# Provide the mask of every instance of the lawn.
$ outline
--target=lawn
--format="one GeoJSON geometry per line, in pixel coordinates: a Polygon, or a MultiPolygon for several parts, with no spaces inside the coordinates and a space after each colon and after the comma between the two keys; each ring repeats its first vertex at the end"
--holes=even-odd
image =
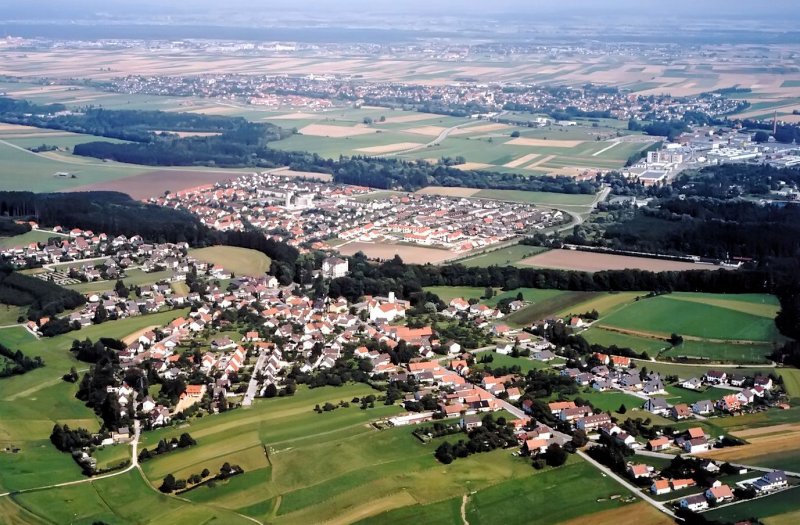
{"type": "Polygon", "coordinates": [[[27,307],[14,306],[0,303],[0,326],[14,325],[18,323],[18,318],[21,316],[26,318],[28,309],[27,307]]]}
{"type": "Polygon", "coordinates": [[[554,360],[549,363],[538,361],[525,357],[513,357],[509,355],[500,354],[493,352],[479,353],[478,356],[491,355],[493,359],[488,363],[476,363],[475,367],[480,367],[484,364],[493,368],[504,367],[519,366],[523,374],[527,374],[528,371],[535,369],[539,370],[549,368],[552,364],[565,362],[561,359],[554,360]]]}
{"type": "Polygon", "coordinates": [[[594,407],[606,412],[617,412],[617,409],[624,404],[629,411],[633,408],[641,407],[644,403],[642,399],[632,395],[621,392],[614,392],[608,391],[604,392],[590,391],[580,393],[576,396],[591,402],[594,407]]]}
{"type": "MultiPolygon", "coordinates": [[[[138,269],[126,270],[126,277],[122,279],[123,283],[127,286],[140,286],[155,283],[164,280],[168,280],[174,276],[175,272],[171,270],[166,270],[154,272],[145,272],[138,269]]],[[[83,293],[108,291],[114,289],[117,280],[107,280],[103,281],[95,281],[65,286],[68,288],[83,293]]]]}
{"type": "Polygon", "coordinates": [[[231,272],[237,275],[244,275],[257,277],[262,276],[270,269],[270,259],[264,254],[255,250],[229,246],[214,246],[212,247],[190,250],[189,255],[199,260],[211,263],[218,267],[222,267],[231,272]]]}
{"type": "Polygon", "coordinates": [[[433,287],[425,287],[424,290],[432,293],[438,296],[441,300],[447,304],[455,298],[462,298],[465,300],[482,298],[486,289],[485,287],[467,287],[445,286],[435,286],[433,287]]]}
{"type": "Polygon", "coordinates": [[[709,400],[713,401],[721,398],[732,391],[713,387],[703,391],[695,391],[672,385],[664,387],[668,393],[666,397],[668,403],[672,404],[685,403],[690,405],[701,400],[709,400]]]}
{"type": "Polygon", "coordinates": [[[476,267],[503,266],[513,265],[521,260],[547,250],[545,248],[536,246],[518,245],[514,245],[509,247],[495,250],[458,261],[456,262],[469,268],[476,267]]]}
{"type": "Polygon", "coordinates": [[[602,325],[649,334],[667,336],[672,333],[706,339],[771,342],[781,340],[774,322],[773,313],[777,307],[770,303],[773,299],[769,296],[762,296],[765,302],[753,302],[754,296],[747,296],[740,299],[734,295],[712,294],[674,294],[645,299],[632,303],[601,320],[602,325]]]}

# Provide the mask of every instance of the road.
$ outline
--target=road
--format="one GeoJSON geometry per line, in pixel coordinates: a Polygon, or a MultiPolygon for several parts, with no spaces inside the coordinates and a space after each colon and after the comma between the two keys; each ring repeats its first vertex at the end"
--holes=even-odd
{"type": "Polygon", "coordinates": [[[601,472],[615,480],[636,496],[640,498],[662,512],[673,518],[676,518],[676,514],[664,504],[655,500],[625,479],[615,473],[605,466],[596,461],[583,451],[581,450],[576,452],[585,460],[600,470],[601,472]]]}
{"type": "MultiPolygon", "coordinates": [[[[399,155],[421,150],[441,144],[452,132],[460,128],[469,126],[481,122],[480,119],[459,124],[442,130],[438,136],[430,142],[404,150],[392,152],[381,155],[374,155],[377,157],[386,157],[399,155]]],[[[502,112],[499,116],[507,112],[502,112]]]]}
{"type": "Polygon", "coordinates": [[[749,368],[763,369],[766,368],[774,368],[777,366],[775,362],[771,362],[766,364],[756,365],[758,364],[727,364],[705,363],[683,363],[667,361],[658,361],[653,358],[646,360],[635,358],[631,358],[632,361],[645,363],[659,363],[678,366],[687,366],[691,367],[706,366],[711,369],[724,368],[740,368],[744,369],[749,368]]]}
{"type": "Polygon", "coordinates": [[[253,369],[247,391],[242,401],[242,406],[246,407],[251,405],[258,391],[258,386],[259,382],[256,377],[258,373],[264,367],[268,357],[266,350],[262,350],[253,369]]]}

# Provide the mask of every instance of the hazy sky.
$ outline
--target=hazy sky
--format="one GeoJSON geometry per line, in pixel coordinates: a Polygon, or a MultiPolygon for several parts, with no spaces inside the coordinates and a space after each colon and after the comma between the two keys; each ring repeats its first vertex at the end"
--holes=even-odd
{"type": "Polygon", "coordinates": [[[276,10],[307,11],[314,14],[325,12],[333,14],[367,13],[440,14],[452,14],[477,15],[481,14],[570,15],[612,16],[625,15],[659,16],[669,18],[678,16],[735,18],[746,17],[786,21],[786,17],[800,17],[800,1],[795,0],[536,0],[276,0],[156,0],[30,0],[16,2],[6,1],[0,2],[0,18],[83,18],[100,12],[114,16],[137,15],[173,15],[209,13],[236,10],[250,10],[265,14],[276,10]]]}

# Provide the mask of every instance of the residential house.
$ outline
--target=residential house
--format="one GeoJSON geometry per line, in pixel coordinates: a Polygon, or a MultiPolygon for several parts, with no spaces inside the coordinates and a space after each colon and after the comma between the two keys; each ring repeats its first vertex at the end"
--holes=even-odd
{"type": "Polygon", "coordinates": [[[646,401],[644,405],[644,409],[652,413],[660,415],[665,415],[669,412],[669,408],[665,399],[661,398],[651,398],[646,401]]]}
{"type": "Polygon", "coordinates": [[[669,483],[669,480],[665,479],[658,479],[653,482],[650,488],[651,493],[655,495],[661,495],[669,493],[672,490],[669,483]]]}
{"type": "Polygon", "coordinates": [[[687,404],[677,404],[672,407],[670,411],[672,417],[678,420],[686,419],[692,415],[692,413],[687,404]]]}
{"type": "Polygon", "coordinates": [[[714,407],[713,403],[709,400],[700,400],[692,405],[692,410],[695,414],[704,415],[710,414],[714,412],[714,407]]]}
{"type": "Polygon", "coordinates": [[[696,495],[683,498],[680,502],[680,506],[693,512],[698,512],[709,508],[709,504],[704,495],[696,495]]]}
{"type": "Polygon", "coordinates": [[[781,470],[777,470],[766,473],[762,477],[752,484],[753,488],[759,493],[764,493],[774,491],[788,486],[788,481],[785,472],[781,470]]]}
{"type": "Polygon", "coordinates": [[[662,436],[655,439],[648,441],[648,448],[652,451],[660,451],[669,448],[671,443],[669,438],[665,436],[662,436]]]}
{"type": "Polygon", "coordinates": [[[722,484],[716,487],[712,487],[706,490],[705,494],[708,500],[713,503],[720,503],[725,501],[729,501],[734,499],[733,493],[729,486],[725,484],[722,484]]]}

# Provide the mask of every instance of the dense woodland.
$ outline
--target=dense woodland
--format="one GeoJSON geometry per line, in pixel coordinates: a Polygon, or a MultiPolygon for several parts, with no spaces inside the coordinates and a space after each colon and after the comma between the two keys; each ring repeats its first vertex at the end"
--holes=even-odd
{"type": "Polygon", "coordinates": [[[66,289],[55,284],[15,272],[8,268],[0,268],[0,303],[18,306],[29,306],[28,319],[37,319],[44,316],[52,316],[67,310],[71,310],[85,304],[85,297],[77,292],[66,289]]]}

